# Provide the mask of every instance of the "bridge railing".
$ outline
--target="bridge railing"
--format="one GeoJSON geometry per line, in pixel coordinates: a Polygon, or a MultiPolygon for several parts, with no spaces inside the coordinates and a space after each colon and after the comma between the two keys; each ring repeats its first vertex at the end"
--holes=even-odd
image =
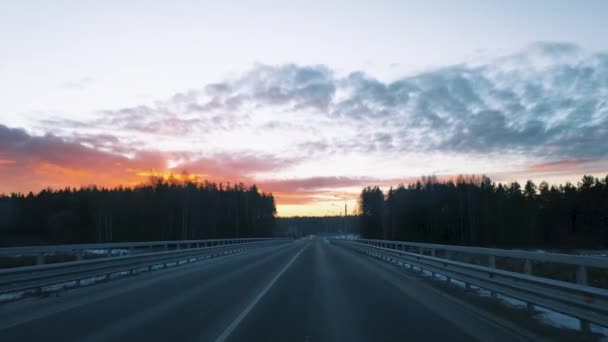
{"type": "MultiPolygon", "coordinates": [[[[57,255],[72,256],[76,260],[81,260],[88,256],[120,256],[137,253],[178,249],[209,247],[227,245],[269,240],[267,238],[244,238],[240,239],[218,239],[196,240],[180,240],[158,241],[134,242],[108,243],[74,244],[33,246],[0,248],[0,257],[20,257],[22,258],[33,257],[36,265],[41,265],[46,263],[47,259],[57,255]]],[[[71,259],[63,259],[59,258],[53,262],[72,261],[71,259]]],[[[4,268],[1,263],[0,268],[4,268]]]]}
{"type": "Polygon", "coordinates": [[[0,302],[11,301],[30,296],[39,296],[65,289],[89,285],[94,283],[128,275],[133,275],[158,269],[171,267],[228,254],[239,252],[249,249],[287,242],[292,240],[277,238],[249,238],[247,239],[228,239],[144,242],[124,243],[92,244],[65,245],[0,248],[0,255],[4,256],[41,255],[47,255],[57,253],[75,253],[82,256],[88,250],[105,250],[126,249],[137,252],[104,258],[80,259],[62,262],[0,269],[0,302]]]}
{"type": "Polygon", "coordinates": [[[383,259],[398,263],[419,271],[430,272],[431,276],[443,275],[447,281],[456,280],[463,282],[468,289],[472,285],[491,291],[492,295],[501,294],[518,299],[527,303],[528,310],[533,311],[535,304],[580,319],[582,330],[589,330],[589,322],[608,327],[608,258],[600,257],[500,249],[394,241],[361,239],[355,240],[344,240],[336,239],[335,242],[383,259]]]}

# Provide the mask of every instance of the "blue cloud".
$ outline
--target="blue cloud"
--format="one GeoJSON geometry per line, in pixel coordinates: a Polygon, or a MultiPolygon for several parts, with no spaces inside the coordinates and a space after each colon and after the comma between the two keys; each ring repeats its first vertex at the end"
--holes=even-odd
{"type": "Polygon", "coordinates": [[[408,151],[439,151],[459,153],[521,153],[546,159],[571,159],[608,158],[608,53],[588,53],[572,43],[535,43],[520,52],[480,65],[462,64],[425,72],[390,82],[383,82],[360,71],[341,76],[330,68],[322,65],[306,66],[291,64],[275,66],[260,64],[240,76],[173,96],[152,106],[142,106],[102,112],[102,118],[93,123],[152,134],[160,132],[179,135],[194,134],[211,130],[236,131],[244,126],[272,131],[287,130],[292,133],[306,135],[309,143],[300,144],[305,154],[315,149],[320,153],[332,153],[344,149],[363,152],[387,150],[408,151]],[[325,138],[299,130],[293,118],[298,115],[306,115],[307,122],[321,126],[328,123],[349,127],[357,132],[356,136],[325,138]],[[272,122],[259,120],[260,113],[273,113],[272,122]]]}

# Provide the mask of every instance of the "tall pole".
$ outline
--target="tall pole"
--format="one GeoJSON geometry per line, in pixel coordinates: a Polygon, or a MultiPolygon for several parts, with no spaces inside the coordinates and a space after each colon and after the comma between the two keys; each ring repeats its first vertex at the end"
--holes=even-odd
{"type": "Polygon", "coordinates": [[[347,230],[346,224],[347,208],[347,204],[345,199],[344,213],[343,224],[343,230],[346,234],[347,230]]]}

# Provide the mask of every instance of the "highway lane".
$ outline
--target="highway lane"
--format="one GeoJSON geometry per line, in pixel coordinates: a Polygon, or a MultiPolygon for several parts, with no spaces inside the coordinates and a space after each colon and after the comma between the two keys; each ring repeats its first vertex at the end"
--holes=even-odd
{"type": "Polygon", "coordinates": [[[161,271],[79,290],[57,298],[39,299],[0,307],[0,341],[168,341],[368,341],[443,340],[457,341],[486,340],[489,335],[495,340],[514,340],[512,336],[486,322],[468,316],[443,299],[426,293],[422,286],[391,266],[319,239],[303,240],[166,271],[161,271]]]}
{"type": "Polygon", "coordinates": [[[469,341],[475,340],[452,323],[438,316],[409,295],[401,292],[398,288],[380,278],[373,276],[377,272],[367,268],[372,260],[317,239],[306,250],[262,301],[256,307],[232,334],[227,341],[420,341],[424,340],[439,341],[469,341]],[[361,268],[360,262],[367,264],[361,268]]]}

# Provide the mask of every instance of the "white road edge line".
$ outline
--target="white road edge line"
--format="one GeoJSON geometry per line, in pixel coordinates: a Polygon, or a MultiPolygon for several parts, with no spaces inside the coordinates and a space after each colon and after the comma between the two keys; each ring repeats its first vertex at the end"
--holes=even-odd
{"type": "Polygon", "coordinates": [[[268,284],[249,304],[237,317],[223,332],[214,342],[224,342],[234,331],[240,324],[249,313],[255,306],[273,286],[276,282],[282,275],[295,261],[299,256],[306,248],[308,244],[302,248],[274,277],[268,284]]]}

